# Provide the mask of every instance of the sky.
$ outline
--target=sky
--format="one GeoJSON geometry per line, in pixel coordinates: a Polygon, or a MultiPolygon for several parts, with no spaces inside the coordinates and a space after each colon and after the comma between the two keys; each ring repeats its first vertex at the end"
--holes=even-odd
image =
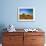
{"type": "Polygon", "coordinates": [[[21,15],[22,13],[31,14],[32,16],[33,10],[34,9],[21,9],[19,10],[21,15]]]}

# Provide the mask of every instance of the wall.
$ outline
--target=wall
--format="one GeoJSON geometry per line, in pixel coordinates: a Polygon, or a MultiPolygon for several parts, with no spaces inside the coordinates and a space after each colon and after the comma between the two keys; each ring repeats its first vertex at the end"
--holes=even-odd
{"type": "Polygon", "coordinates": [[[45,3],[46,5],[46,0],[1,0],[1,9],[0,22],[0,26],[2,24],[6,26],[10,24],[12,24],[17,28],[24,28],[35,27],[39,27],[39,25],[44,28],[46,28],[46,7],[45,3]],[[20,7],[31,7],[35,8],[35,12],[36,20],[33,22],[18,22],[17,19],[17,8],[20,7]]]}
{"type": "Polygon", "coordinates": [[[12,24],[17,28],[28,28],[31,27],[29,28],[34,27],[39,27],[40,24],[40,27],[46,28],[46,7],[45,3],[46,5],[46,0],[1,0],[1,10],[0,21],[0,25],[4,25],[3,26],[5,25],[6,26],[10,24],[12,24]],[[20,7],[31,7],[35,8],[35,12],[36,20],[33,22],[18,22],[17,19],[17,8],[20,7]]]}
{"type": "Polygon", "coordinates": [[[12,24],[17,28],[30,28],[28,27],[32,28],[31,27],[35,28],[40,27],[40,28],[44,29],[45,33],[46,31],[46,0],[0,0],[0,32],[2,28],[3,26],[3,28],[9,26],[7,25],[12,24]],[[34,7],[35,8],[35,12],[36,20],[33,22],[18,22],[17,19],[17,8],[20,7],[34,7]],[[39,26],[39,25],[40,25],[41,26],[39,26]]]}

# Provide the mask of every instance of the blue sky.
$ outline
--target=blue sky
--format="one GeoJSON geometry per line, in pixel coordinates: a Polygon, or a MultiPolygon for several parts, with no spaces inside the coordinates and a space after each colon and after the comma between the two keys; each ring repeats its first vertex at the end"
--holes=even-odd
{"type": "Polygon", "coordinates": [[[33,9],[20,9],[20,14],[24,13],[29,14],[33,14],[33,9]]]}

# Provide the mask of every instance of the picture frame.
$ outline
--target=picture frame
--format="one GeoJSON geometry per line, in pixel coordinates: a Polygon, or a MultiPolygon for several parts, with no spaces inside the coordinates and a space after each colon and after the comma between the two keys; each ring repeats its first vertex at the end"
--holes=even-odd
{"type": "Polygon", "coordinates": [[[18,16],[18,21],[35,21],[35,9],[31,7],[19,7],[17,10],[17,16],[18,14],[17,18],[18,16]]]}

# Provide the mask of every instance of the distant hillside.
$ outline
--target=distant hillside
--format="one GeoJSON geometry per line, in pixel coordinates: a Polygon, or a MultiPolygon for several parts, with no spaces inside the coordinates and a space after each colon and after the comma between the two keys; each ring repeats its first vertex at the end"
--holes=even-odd
{"type": "Polygon", "coordinates": [[[24,14],[24,13],[20,15],[20,19],[33,19],[33,16],[32,15],[24,14]]]}

